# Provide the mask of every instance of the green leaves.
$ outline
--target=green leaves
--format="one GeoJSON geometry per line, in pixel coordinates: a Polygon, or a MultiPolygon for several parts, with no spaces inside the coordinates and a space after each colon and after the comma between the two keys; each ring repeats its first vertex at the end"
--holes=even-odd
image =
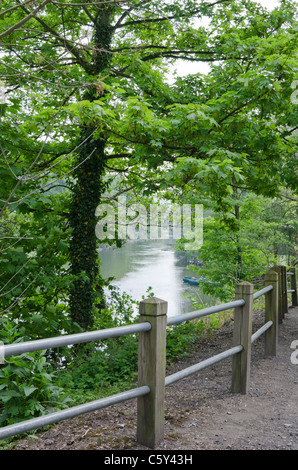
{"type": "MultiPolygon", "coordinates": [[[[34,314],[40,314],[54,297],[65,305],[64,295],[74,279],[64,275],[64,267],[69,261],[69,233],[66,219],[70,206],[69,187],[73,188],[78,178],[83,183],[73,195],[73,205],[79,213],[72,225],[78,226],[77,258],[85,268],[91,261],[84,246],[91,246],[95,200],[101,190],[116,180],[120,191],[133,186],[137,194],[170,189],[176,195],[190,190],[214,201],[216,210],[230,212],[229,197],[235,187],[270,196],[277,194],[280,184],[297,188],[296,159],[297,143],[290,130],[297,128],[297,107],[291,102],[292,84],[297,64],[294,5],[287,1],[270,13],[252,0],[244,4],[234,1],[213,4],[188,0],[176,2],[132,2],[128,13],[125,3],[106,9],[89,3],[88,10],[76,5],[62,6],[49,4],[27,24],[35,32],[18,28],[5,38],[0,70],[9,103],[1,108],[1,128],[0,199],[6,202],[12,193],[8,208],[11,212],[3,218],[10,238],[3,238],[3,272],[13,275],[20,269],[12,284],[2,307],[6,308],[24,292],[34,314]],[[169,77],[170,70],[178,58],[209,63],[210,73],[169,77]],[[81,243],[88,218],[88,243],[81,243]],[[197,26],[197,19],[204,17],[204,25],[197,26]],[[30,258],[27,269],[21,267],[30,258]],[[15,251],[21,245],[24,251],[15,251]]],[[[3,29],[11,27],[26,16],[25,8],[30,12],[34,6],[17,7],[11,0],[4,2],[9,11],[1,16],[3,29]]],[[[9,281],[8,276],[2,276],[3,286],[9,281]]],[[[22,298],[21,308],[25,307],[26,299],[22,298]]]]}
{"type": "MultiPolygon", "coordinates": [[[[238,193],[234,191],[226,200],[230,209],[229,214],[214,212],[214,204],[210,204],[205,208],[204,229],[204,242],[202,248],[195,254],[203,267],[192,266],[193,270],[197,271],[199,276],[205,276],[206,280],[200,284],[204,291],[219,298],[223,301],[231,300],[234,295],[235,284],[244,280],[249,281],[256,285],[262,285],[262,278],[265,271],[279,262],[281,256],[286,257],[290,265],[295,258],[295,252],[297,248],[297,203],[291,200],[290,192],[285,195],[290,199],[271,199],[255,195],[251,193],[238,193]]],[[[178,245],[183,248],[183,244],[178,245]]]]}
{"type": "Polygon", "coordinates": [[[0,422],[2,426],[40,415],[48,412],[49,408],[56,408],[60,400],[60,408],[65,401],[65,395],[62,389],[53,384],[54,374],[48,367],[45,360],[45,352],[39,353],[32,353],[14,357],[10,362],[0,369],[0,405],[5,406],[1,413],[0,422]]]}
{"type": "MultiPolygon", "coordinates": [[[[4,0],[0,32],[10,31],[1,41],[0,81],[5,83],[5,104],[0,104],[1,141],[0,146],[0,319],[2,337],[35,339],[72,331],[95,324],[108,325],[113,321],[104,312],[103,285],[98,265],[95,210],[101,200],[119,193],[129,194],[130,198],[172,197],[177,202],[202,201],[213,211],[206,223],[205,243],[200,254],[206,261],[210,276],[218,284],[206,283],[205,289],[227,297],[235,279],[255,277],[276,258],[272,247],[288,252],[294,243],[295,215],[290,208],[291,218],[283,228],[276,217],[267,218],[262,209],[273,209],[268,202],[242,199],[246,191],[275,198],[286,186],[297,192],[297,144],[298,108],[292,97],[297,64],[296,4],[286,0],[270,13],[254,1],[204,2],[181,0],[170,2],[132,0],[128,3],[77,5],[73,2],[49,2],[33,16],[34,2],[17,5],[11,0],[4,0]],[[187,73],[183,66],[188,62],[209,64],[210,73],[187,73]],[[178,59],[183,60],[181,76],[174,74],[178,59]],[[239,205],[240,219],[235,216],[235,201],[239,205]],[[99,310],[103,314],[99,322],[97,317],[99,310]]],[[[0,369],[0,399],[7,410],[2,419],[6,422],[43,412],[56,393],[43,357],[27,355],[0,369]]],[[[104,359],[105,371],[93,372],[99,353],[82,372],[89,384],[103,378],[109,365],[114,367],[114,381],[128,371],[136,352],[134,339],[132,343],[114,341],[104,359]]],[[[182,350],[192,332],[181,329],[171,342],[175,352],[182,350]]],[[[126,299],[121,299],[118,305],[124,308],[126,299]]]]}

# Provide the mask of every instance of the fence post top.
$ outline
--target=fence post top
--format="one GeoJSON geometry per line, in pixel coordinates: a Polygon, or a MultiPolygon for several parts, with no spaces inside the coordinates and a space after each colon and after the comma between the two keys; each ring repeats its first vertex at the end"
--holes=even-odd
{"type": "Polygon", "coordinates": [[[279,276],[277,272],[275,270],[271,269],[265,274],[265,280],[277,281],[279,276]]]}
{"type": "Polygon", "coordinates": [[[168,302],[163,300],[156,297],[151,297],[141,301],[139,305],[139,314],[142,315],[149,315],[154,316],[167,315],[167,312],[168,302]]]}
{"type": "Polygon", "coordinates": [[[271,271],[276,271],[274,272],[278,271],[281,271],[283,267],[282,265],[277,265],[273,266],[270,270],[271,271]]]}
{"type": "Polygon", "coordinates": [[[254,285],[246,281],[244,281],[242,282],[237,284],[236,287],[236,292],[242,292],[250,294],[252,294],[254,290],[254,285]]]}

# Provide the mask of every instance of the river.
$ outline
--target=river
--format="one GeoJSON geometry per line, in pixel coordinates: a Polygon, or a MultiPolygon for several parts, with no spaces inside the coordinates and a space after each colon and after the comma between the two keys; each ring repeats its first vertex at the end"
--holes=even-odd
{"type": "Polygon", "coordinates": [[[172,316],[193,311],[194,309],[192,302],[189,298],[190,295],[195,297],[202,304],[209,306],[214,305],[215,299],[203,293],[198,286],[192,286],[182,281],[184,276],[198,276],[193,272],[186,268],[186,262],[178,255],[170,241],[162,240],[151,240],[147,241],[130,241],[120,248],[108,248],[100,251],[101,265],[102,274],[105,279],[109,277],[115,277],[111,284],[116,286],[122,291],[124,291],[136,300],[141,301],[143,294],[146,298],[146,291],[150,285],[155,296],[168,302],[168,316],[172,316]]]}

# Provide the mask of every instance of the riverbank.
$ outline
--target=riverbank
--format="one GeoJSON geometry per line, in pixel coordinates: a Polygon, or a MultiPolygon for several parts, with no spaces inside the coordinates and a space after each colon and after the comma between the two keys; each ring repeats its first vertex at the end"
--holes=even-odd
{"type": "MultiPolygon", "coordinates": [[[[231,363],[229,359],[205,369],[199,373],[170,386],[166,390],[165,439],[158,449],[169,450],[298,450],[298,417],[297,413],[298,391],[298,365],[291,364],[291,343],[298,339],[298,308],[290,309],[279,329],[279,339],[276,357],[266,358],[264,354],[264,344],[262,338],[255,342],[252,349],[252,359],[250,389],[247,395],[231,394],[231,363]]],[[[134,400],[60,423],[47,431],[37,433],[35,439],[27,438],[17,442],[12,450],[146,450],[136,442],[136,401],[134,400]]],[[[233,333],[233,322],[231,321],[214,333],[213,337],[200,342],[188,357],[170,366],[167,374],[175,372],[218,353],[230,347],[233,333]]],[[[258,329],[264,322],[263,310],[254,313],[254,330],[258,329]]]]}

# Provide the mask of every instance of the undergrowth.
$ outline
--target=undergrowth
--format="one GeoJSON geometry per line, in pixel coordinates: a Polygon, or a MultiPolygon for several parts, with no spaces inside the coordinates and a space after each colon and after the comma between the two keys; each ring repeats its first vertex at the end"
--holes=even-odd
{"type": "MultiPolygon", "coordinates": [[[[1,427],[60,409],[91,401],[127,390],[136,386],[137,379],[138,345],[138,335],[129,335],[97,342],[62,348],[58,351],[47,351],[24,354],[5,362],[0,368],[0,423],[1,427]]],[[[205,319],[191,321],[172,326],[167,328],[167,336],[166,355],[168,364],[189,354],[194,344],[198,342],[203,336],[212,335],[213,331],[221,325],[223,316],[214,314],[205,319]]],[[[108,307],[95,322],[94,329],[110,328],[138,322],[135,310],[137,303],[126,294],[113,289],[110,294],[108,307]]],[[[7,343],[24,340],[17,335],[18,330],[16,325],[6,324],[6,337],[7,343]]],[[[146,297],[153,295],[149,288],[146,297]]]]}

